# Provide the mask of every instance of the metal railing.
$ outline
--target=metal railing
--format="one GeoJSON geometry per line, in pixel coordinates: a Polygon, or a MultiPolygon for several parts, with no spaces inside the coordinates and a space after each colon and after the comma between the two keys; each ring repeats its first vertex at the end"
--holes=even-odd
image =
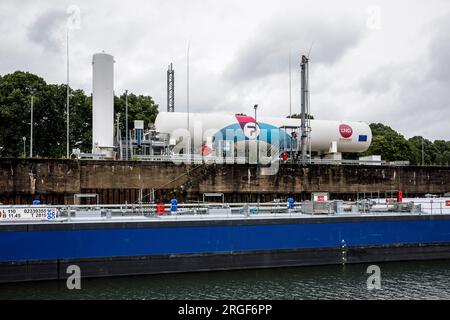
{"type": "MultiPolygon", "coordinates": [[[[198,164],[202,163],[227,164],[248,164],[249,160],[248,157],[220,157],[196,155],[134,155],[132,160],[136,161],[151,162],[157,162],[190,163],[194,163],[198,164]]],[[[401,161],[393,162],[370,160],[354,160],[314,159],[305,160],[305,164],[332,165],[354,165],[387,166],[407,166],[411,163],[407,161],[401,161]]],[[[300,161],[296,161],[292,158],[285,161],[277,157],[259,156],[259,164],[268,164],[276,162],[293,164],[297,163],[300,164],[300,161]]],[[[105,156],[85,154],[81,156],[81,160],[106,160],[105,156]]],[[[256,164],[256,161],[251,161],[250,164],[256,164]]]]}
{"type": "Polygon", "coordinates": [[[70,221],[80,219],[101,218],[105,219],[120,218],[167,218],[182,219],[187,215],[199,218],[213,218],[221,217],[226,218],[255,216],[257,214],[261,214],[273,216],[285,215],[290,215],[300,213],[298,205],[294,210],[288,210],[286,204],[282,203],[232,203],[228,204],[216,203],[199,203],[195,204],[181,204],[177,206],[176,212],[171,212],[171,204],[164,204],[164,213],[158,213],[158,204],[90,205],[60,205],[50,206],[46,205],[32,206],[0,206],[0,223],[18,223],[26,221],[40,222],[45,221],[49,222],[56,221],[70,221]],[[218,211],[220,214],[213,214],[218,211]]]}
{"type": "MultiPolygon", "coordinates": [[[[306,206],[308,202],[296,203],[294,209],[288,209],[285,202],[274,202],[256,203],[209,203],[179,204],[175,212],[171,212],[171,204],[164,204],[164,212],[160,212],[162,204],[134,204],[112,205],[60,205],[50,206],[46,205],[26,206],[0,206],[0,223],[11,223],[27,221],[39,222],[44,221],[69,221],[83,219],[126,219],[185,219],[193,216],[197,219],[256,217],[260,216],[269,217],[290,217],[303,215],[302,204],[306,206]]],[[[378,213],[426,214],[437,215],[450,214],[450,208],[447,204],[450,199],[440,198],[427,200],[419,199],[415,201],[404,199],[403,207],[399,206],[399,211],[392,211],[396,204],[385,202],[378,202],[373,208],[369,204],[370,200],[365,200],[361,202],[342,202],[342,206],[347,208],[344,212],[353,214],[378,213]],[[418,205],[422,206],[419,211],[404,211],[418,205]],[[353,212],[353,207],[358,208],[357,212],[353,212]],[[384,206],[386,210],[382,211],[384,206]]],[[[330,211],[328,207],[322,209],[330,213],[336,213],[330,211]]]]}
{"type": "MultiPolygon", "coordinates": [[[[192,155],[164,155],[156,156],[140,155],[133,158],[138,161],[161,162],[186,163],[192,163],[199,164],[204,163],[227,164],[245,164],[249,162],[247,157],[216,157],[212,156],[192,155]]],[[[259,159],[261,164],[268,164],[275,161],[279,161],[279,159],[268,157],[260,157],[259,159]]]]}
{"type": "MultiPolygon", "coordinates": [[[[432,198],[428,199],[418,198],[403,198],[401,202],[406,203],[412,202],[415,205],[421,205],[421,212],[425,214],[450,214],[450,205],[448,205],[450,198],[432,198]]],[[[369,199],[375,202],[379,205],[391,205],[393,204],[386,200],[391,198],[376,198],[372,199],[369,199]]]]}

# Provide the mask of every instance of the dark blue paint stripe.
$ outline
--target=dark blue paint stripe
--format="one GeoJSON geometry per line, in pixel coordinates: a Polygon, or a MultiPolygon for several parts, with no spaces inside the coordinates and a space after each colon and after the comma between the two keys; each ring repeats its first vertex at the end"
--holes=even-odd
{"type": "Polygon", "coordinates": [[[357,222],[310,224],[290,224],[272,225],[183,227],[131,229],[114,229],[20,232],[0,232],[0,261],[13,261],[63,259],[132,256],[166,254],[241,252],[259,250],[291,249],[336,247],[340,246],[343,239],[348,246],[358,246],[450,242],[450,220],[429,220],[403,221],[357,222]]]}

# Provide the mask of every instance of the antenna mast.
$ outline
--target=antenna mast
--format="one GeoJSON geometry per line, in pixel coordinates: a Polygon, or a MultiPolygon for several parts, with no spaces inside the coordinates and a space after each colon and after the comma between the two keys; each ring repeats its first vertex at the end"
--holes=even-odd
{"type": "Polygon", "coordinates": [[[67,89],[66,96],[67,94],[66,101],[66,159],[69,159],[70,155],[70,89],[69,84],[70,86],[69,78],[70,80],[69,73],[70,72],[69,65],[69,29],[67,29],[67,60],[66,58],[67,66],[67,89]]]}
{"type": "Polygon", "coordinates": [[[301,162],[306,163],[307,154],[308,130],[307,125],[307,121],[306,116],[307,118],[308,98],[308,66],[309,58],[302,54],[301,61],[301,65],[300,63],[301,69],[301,162]]]}
{"type": "Polygon", "coordinates": [[[187,57],[187,129],[189,132],[190,128],[190,123],[189,119],[190,113],[189,115],[190,109],[189,111],[190,105],[190,100],[189,102],[190,96],[189,97],[190,91],[190,49],[190,41],[188,42],[187,57]]]}
{"type": "Polygon", "coordinates": [[[289,52],[289,115],[291,118],[292,114],[292,83],[291,60],[291,52],[289,52]]]}
{"type": "Polygon", "coordinates": [[[174,112],[175,110],[175,98],[174,94],[175,86],[175,80],[173,67],[173,63],[172,62],[169,66],[167,73],[167,112],[174,112]]]}

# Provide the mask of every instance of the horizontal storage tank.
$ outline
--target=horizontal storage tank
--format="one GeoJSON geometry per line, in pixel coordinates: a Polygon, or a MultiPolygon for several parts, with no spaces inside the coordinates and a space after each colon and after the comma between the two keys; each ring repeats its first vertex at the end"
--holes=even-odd
{"type": "MultiPolygon", "coordinates": [[[[191,137],[206,144],[208,139],[221,132],[225,133],[228,129],[235,130],[238,139],[255,140],[264,129],[268,131],[275,129],[287,134],[290,138],[291,131],[282,129],[278,129],[285,127],[300,127],[301,123],[301,119],[294,119],[271,117],[258,117],[256,126],[254,116],[238,115],[190,113],[189,118],[189,129],[191,137]]],[[[330,152],[357,153],[366,151],[370,146],[372,139],[372,133],[370,127],[363,122],[320,120],[310,120],[311,132],[311,150],[315,152],[326,153],[330,152]],[[337,150],[332,150],[333,143],[337,148],[337,150]]],[[[155,126],[157,131],[170,134],[172,139],[178,139],[187,130],[188,122],[187,113],[172,113],[162,112],[156,117],[155,126]]]]}

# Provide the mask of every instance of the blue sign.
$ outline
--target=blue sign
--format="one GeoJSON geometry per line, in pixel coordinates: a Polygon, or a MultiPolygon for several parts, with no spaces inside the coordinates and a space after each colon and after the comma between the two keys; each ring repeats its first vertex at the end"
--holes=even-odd
{"type": "Polygon", "coordinates": [[[359,135],[359,142],[367,142],[368,138],[367,135],[359,135]]]}
{"type": "Polygon", "coordinates": [[[47,220],[55,220],[56,218],[56,210],[54,209],[48,209],[47,212],[47,220]]]}

